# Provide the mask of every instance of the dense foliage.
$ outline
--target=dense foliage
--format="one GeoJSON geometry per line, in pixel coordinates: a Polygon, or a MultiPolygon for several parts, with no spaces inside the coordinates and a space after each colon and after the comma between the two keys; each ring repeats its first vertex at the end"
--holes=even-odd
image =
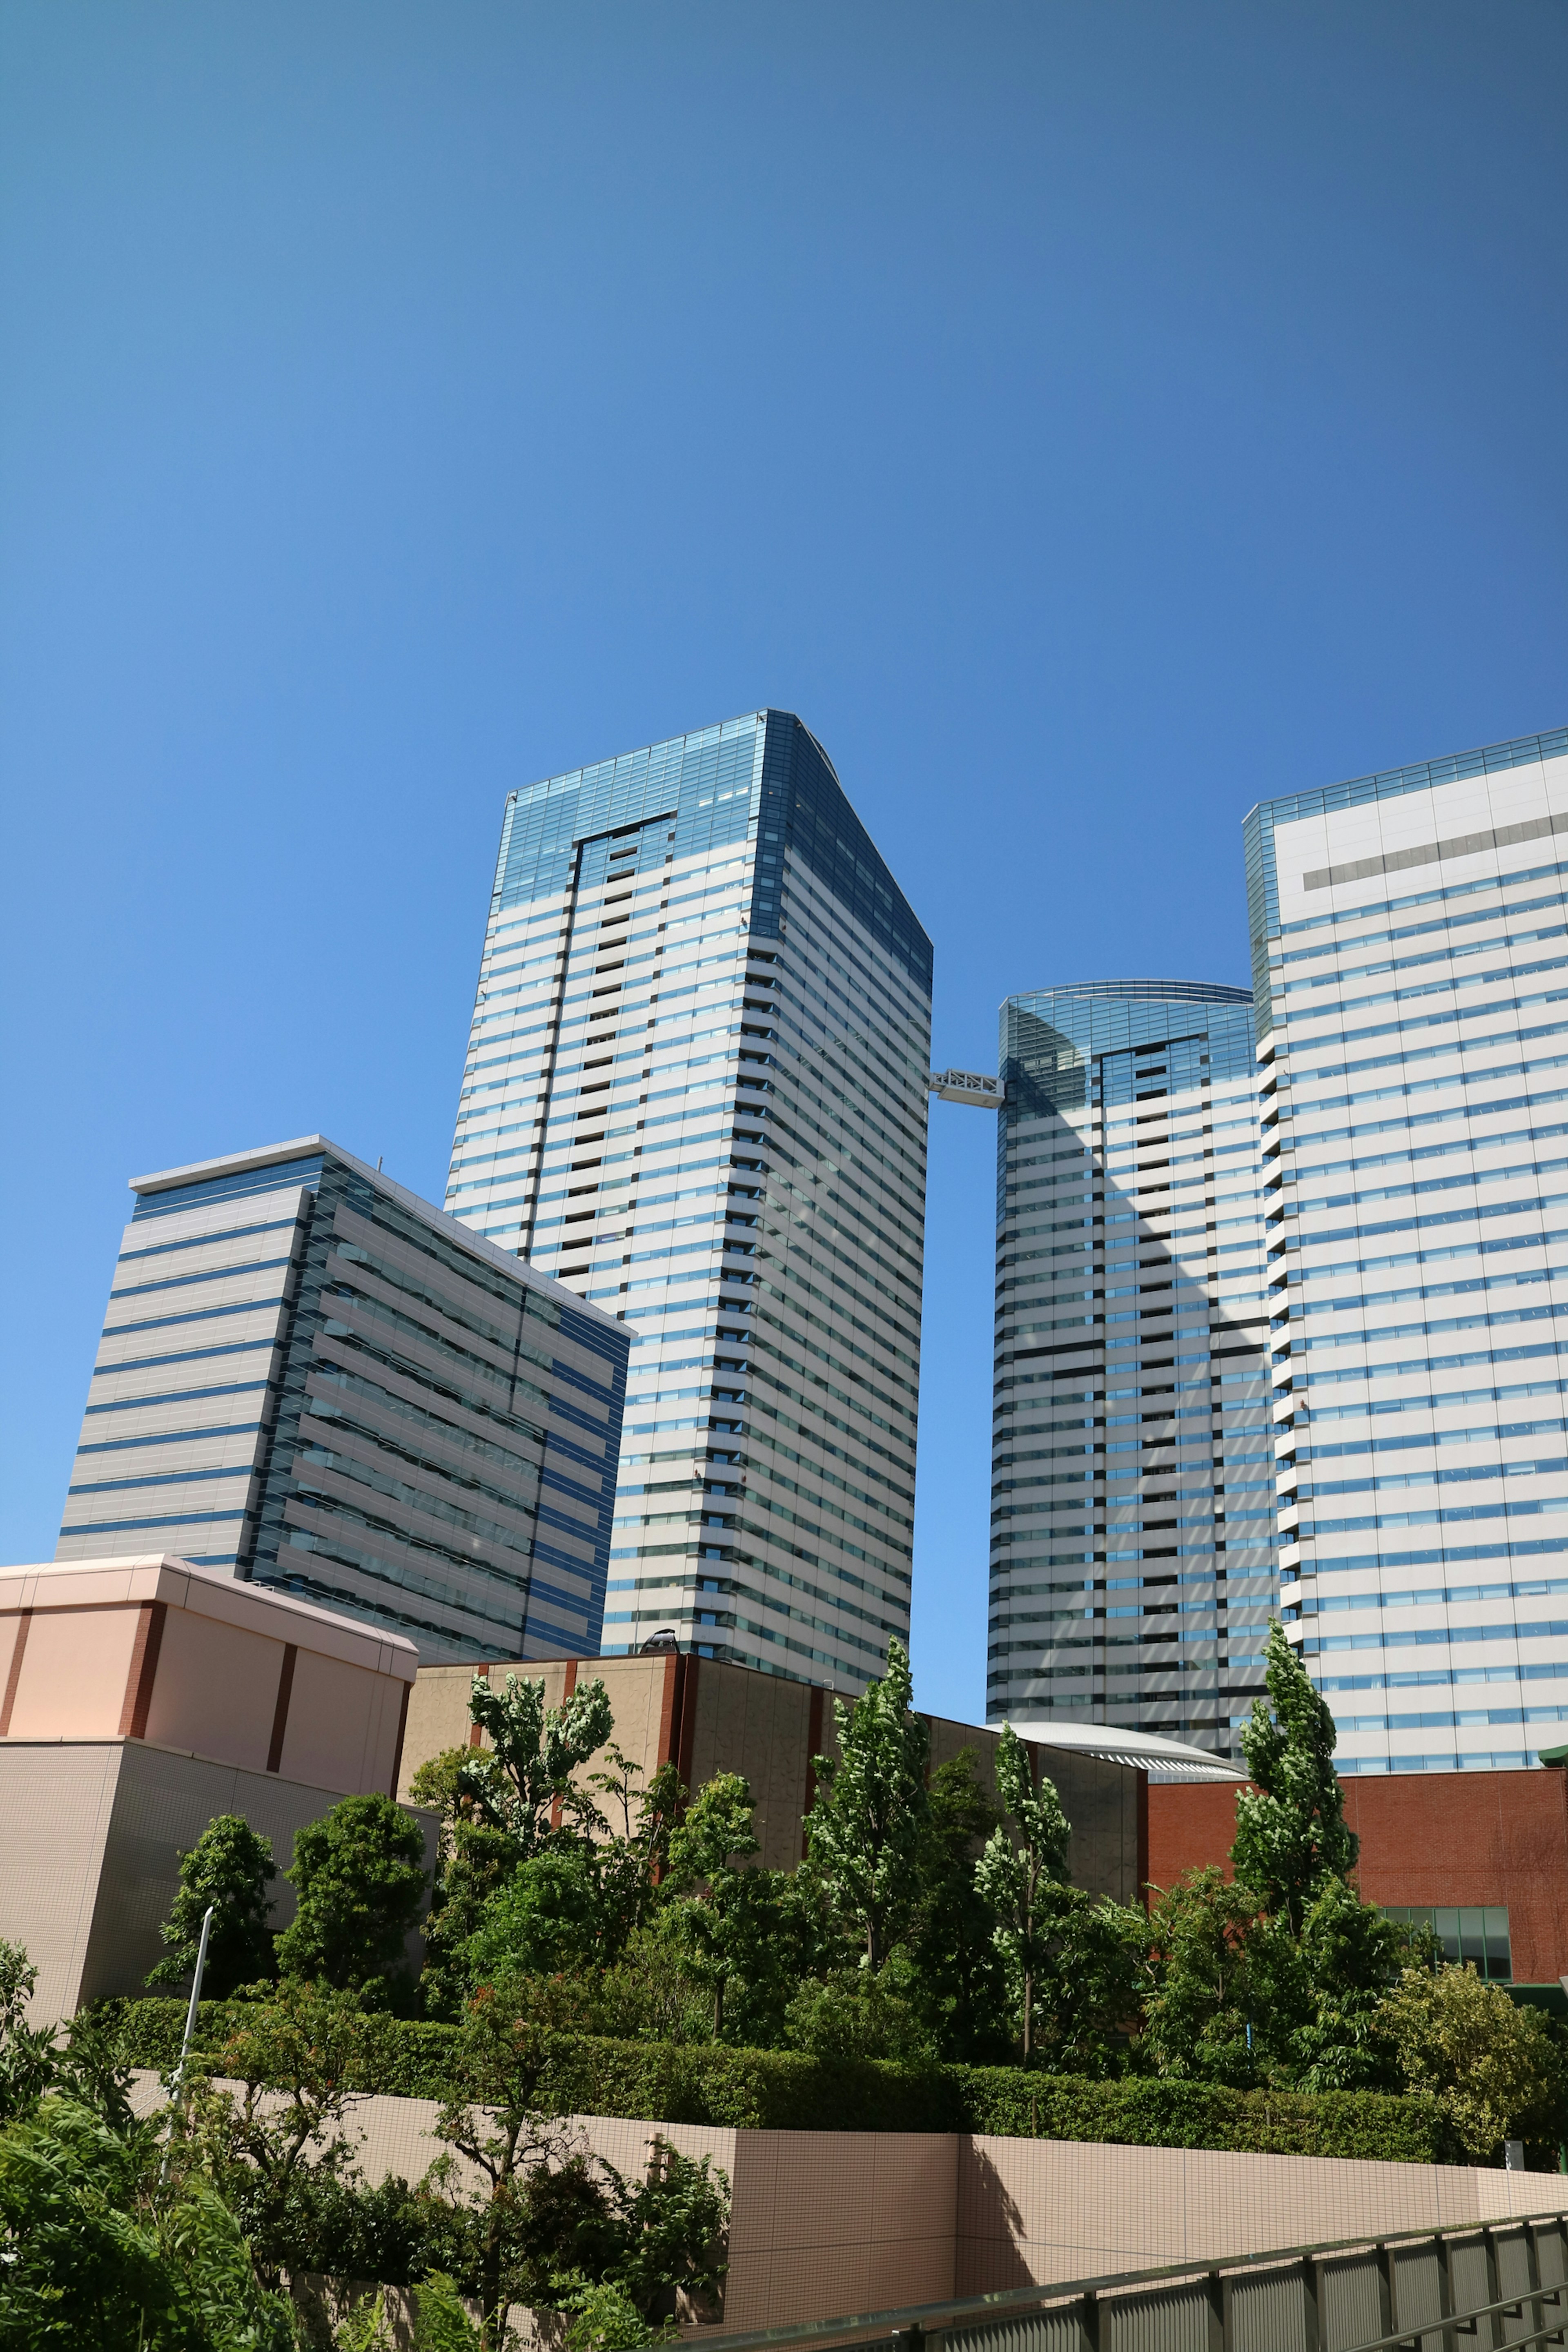
{"type": "MultiPolygon", "coordinates": [[[[540,1682],[475,1680],[470,1712],[488,1744],[432,1759],[415,1785],[443,1822],[423,1974],[416,1993],[390,2000],[384,1988],[405,1913],[387,1916],[379,1948],[297,1922],[275,1945],[281,1970],[354,1990],[358,2000],[451,2022],[495,1982],[570,1984],[574,2031],[603,2042],[789,2053],[829,2065],[880,2060],[908,2068],[1008,2065],[1077,2081],[1156,2081],[1279,2093],[1418,2092],[1436,2101],[1463,2147],[1494,2158],[1505,2136],[1552,2140],[1564,2092],[1553,2028],[1520,2025],[1507,1996],[1473,1979],[1451,1986],[1425,1932],[1398,1926],[1359,1897],[1329,1709],[1276,1624],[1269,1633],[1267,1686],[1241,1736],[1251,1783],[1238,1793],[1231,1870],[1204,1869],[1132,1906],[1090,1895],[1069,1879],[1070,1828],[1055,1789],[1009,1728],[997,1746],[994,1794],[968,1750],[932,1771],[903,1645],[889,1643],[887,1671],[852,1705],[836,1700],[837,1754],[816,1759],[804,1864],[790,1873],[760,1868],[750,1788],[728,1772],[689,1795],[667,1764],[647,1783],[616,1747],[604,1685],[591,1681],[551,1710],[540,1682]],[[1461,2013],[1489,2091],[1466,2094],[1441,2037],[1459,2047],[1461,2013]],[[1438,2006],[1418,2032],[1421,2002],[1438,2006]]],[[[396,1808],[354,1798],[295,1843],[301,1919],[371,1916],[401,1870],[405,1898],[417,1884],[414,1846],[395,1863],[396,1808]]],[[[228,1822],[217,1822],[193,1858],[168,1938],[188,1951],[198,1893],[236,1887],[224,1951],[256,1917],[258,1881],[228,1822]]]]}
{"type": "MultiPolygon", "coordinates": [[[[1425,2161],[1459,2160],[1461,2147],[1434,2096],[1367,2093],[1291,2094],[1132,2075],[1100,2080],[1037,2069],[892,2061],[731,2047],[702,2041],[674,2044],[564,2032],[553,2037],[535,2093],[542,2117],[585,2114],[721,2127],[805,2130],[956,2131],[1125,2144],[1185,2146],[1425,2161]]],[[[357,2091],[439,2099],[449,2096],[456,2026],[367,2018],[353,2078],[357,2091]]],[[[165,2070],[178,2046],[184,2011],[166,2000],[110,2006],[118,2047],[127,2063],[165,2070]]],[[[245,2011],[239,2004],[204,2006],[196,2033],[204,2065],[212,2065],[245,2011]]],[[[395,2205],[371,2203],[365,2230],[385,2231],[395,2205]]],[[[397,2282],[405,2269],[385,2267],[374,2275],[397,2282]]],[[[335,2206],[331,2228],[350,2227],[335,2206]]],[[[320,2267],[347,2268],[334,2258],[320,2267]]]]}
{"type": "Polygon", "coordinates": [[[1070,1829],[1056,1790],[1010,1730],[999,1741],[994,1797],[968,1750],[932,1771],[901,1645],[854,1706],[837,1703],[837,1754],[817,1759],[805,1861],[790,1873],[762,1868],[748,1784],[726,1772],[689,1795],[668,1764],[647,1780],[616,1747],[605,1689],[590,1682],[552,1711],[539,1683],[476,1681],[471,1713],[489,1745],[455,1749],[423,1767],[414,1794],[440,1813],[439,1854],[417,1981],[405,1961],[426,1885],[421,1832],[384,1798],[350,1797],[294,1841],[295,1921],[269,1934],[271,1852],[234,1815],[216,1821],[185,1858],[155,1984],[181,1981],[211,1906],[211,1990],[199,2013],[195,2062],[156,2126],[132,2120],[121,2065],[174,2066],[184,2017],[176,2000],[111,2004],[58,2036],[26,2025],[26,1958],[0,1948],[0,2249],[26,2297],[27,2345],[123,2335],[148,2347],[268,2347],[297,2334],[353,2352],[393,2341],[385,2298],[300,2315],[283,2291],[307,2273],[415,2292],[416,2345],[499,2344],[519,2305],[563,2314],[570,2352],[616,2352],[718,2309],[728,2183],[655,2138],[646,2177],[626,2180],[573,2137],[574,2113],[773,2128],[933,2129],[1416,2160],[1496,2160],[1507,2137],[1550,2147],[1568,2131],[1568,2078],[1556,2029],[1359,1898],[1328,1710],[1275,1625],[1266,1688],[1242,1737],[1252,1785],[1238,1795],[1231,1871],[1199,1870],[1139,1906],[1092,1896],[1069,1881],[1070,1829]],[[371,2090],[435,2098],[446,2153],[422,2181],[366,2185],[356,2171],[355,2102],[371,2090]]]}

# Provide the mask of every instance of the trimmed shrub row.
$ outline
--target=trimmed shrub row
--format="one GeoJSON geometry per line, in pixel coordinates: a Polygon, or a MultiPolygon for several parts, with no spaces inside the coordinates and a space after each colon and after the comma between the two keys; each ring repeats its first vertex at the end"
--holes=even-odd
{"type": "MultiPolygon", "coordinates": [[[[1306,2094],[1235,2091],[1193,2083],[1133,2078],[1101,2082],[1012,2069],[952,2065],[913,2068],[879,2061],[822,2061],[796,2053],[629,2042],[576,2035],[561,2037],[541,2094],[549,2111],[735,2127],[882,2131],[962,2131],[1002,2137],[1418,2162],[1455,2161],[1441,2116],[1428,2099],[1360,2092],[1306,2094]]],[[[445,2095],[454,2026],[366,2015],[363,2062],[353,2087],[367,2093],[436,2098],[445,2095]]],[[[178,2000],[145,2000],[103,2005],[114,2018],[123,2063],[166,2071],[177,2062],[185,2011],[178,2000]]],[[[253,2013],[245,2003],[203,2003],[194,2047],[211,2051],[253,2013]]]]}

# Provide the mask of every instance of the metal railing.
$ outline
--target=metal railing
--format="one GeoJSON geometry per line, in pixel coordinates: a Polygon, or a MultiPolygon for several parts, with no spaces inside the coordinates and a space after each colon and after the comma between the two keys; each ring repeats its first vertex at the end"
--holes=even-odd
{"type": "Polygon", "coordinates": [[[715,2352],[822,2352],[839,2345],[858,2352],[1531,2352],[1548,2344],[1568,2347],[1568,2211],[1285,2249],[1218,2263],[1185,2263],[716,2338],[715,2352]]]}

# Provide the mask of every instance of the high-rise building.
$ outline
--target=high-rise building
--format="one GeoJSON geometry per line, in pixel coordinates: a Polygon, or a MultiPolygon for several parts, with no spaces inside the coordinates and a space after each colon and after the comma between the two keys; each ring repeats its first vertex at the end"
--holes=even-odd
{"type": "Polygon", "coordinates": [[[608,1651],[660,1642],[848,1690],[864,1684],[909,1622],[921,1292],[931,948],[815,739],[796,717],[769,709],[534,783],[508,799],[446,1202],[451,1213],[636,1328],[605,1628],[608,1651]]]}
{"type": "Polygon", "coordinates": [[[1251,996],[1245,989],[1180,982],[1125,981],[1058,987],[1007,998],[1002,1009],[993,1517],[987,1716],[1020,1722],[1093,1722],[1154,1735],[1225,1756],[1262,1682],[1263,1638],[1275,1600],[1272,1465],[1251,996]]]}
{"type": "Polygon", "coordinates": [[[120,1252],[57,1551],[59,1560],[168,1552],[392,1630],[415,1641],[425,1660],[530,1658],[598,1643],[629,1346],[625,1328],[318,1135],[133,1180],[135,1204],[120,1252]]]}
{"type": "Polygon", "coordinates": [[[1285,1615],[1339,1724],[1338,1769],[1360,1773],[1530,1765],[1568,1718],[1568,1384],[1554,1318],[1568,1308],[1568,881],[1567,729],[1262,803],[1245,822],[1262,1078],[1285,1615]]]}

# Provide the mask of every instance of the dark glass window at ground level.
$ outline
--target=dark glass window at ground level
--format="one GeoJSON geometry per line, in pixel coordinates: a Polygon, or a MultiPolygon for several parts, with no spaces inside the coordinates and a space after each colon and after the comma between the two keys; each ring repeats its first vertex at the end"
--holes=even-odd
{"type": "Polygon", "coordinates": [[[1507,1906],[1380,1906],[1387,1917],[1402,1923],[1431,1927],[1435,1931],[1445,1960],[1453,1965],[1473,1965],[1480,1976],[1491,1981],[1509,1982],[1512,1978],[1509,1916],[1507,1906]]]}

